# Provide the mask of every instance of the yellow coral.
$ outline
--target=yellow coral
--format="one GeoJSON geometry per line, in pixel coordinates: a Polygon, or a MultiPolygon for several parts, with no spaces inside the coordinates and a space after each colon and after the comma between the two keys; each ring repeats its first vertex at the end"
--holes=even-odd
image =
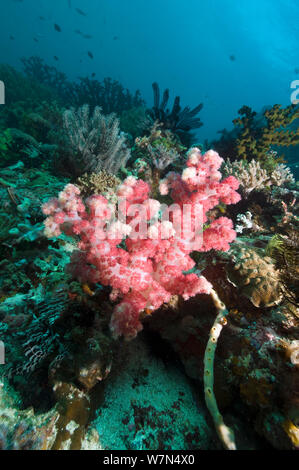
{"type": "Polygon", "coordinates": [[[116,192],[116,188],[120,185],[121,181],[115,176],[103,170],[98,173],[84,174],[83,176],[79,177],[76,183],[80,190],[82,195],[87,197],[93,194],[101,194],[109,199],[109,197],[116,192]]]}
{"type": "Polygon", "coordinates": [[[270,406],[270,400],[271,394],[273,390],[273,385],[269,383],[264,377],[257,378],[252,376],[249,376],[247,381],[240,384],[240,393],[244,400],[248,403],[259,406],[264,407],[270,406]]]}
{"type": "Polygon", "coordinates": [[[295,447],[299,447],[299,428],[293,424],[293,422],[289,420],[285,420],[283,424],[283,428],[292,442],[295,447]]]}
{"type": "Polygon", "coordinates": [[[282,297],[279,279],[279,274],[275,267],[271,258],[265,255],[263,250],[249,247],[237,245],[231,248],[229,255],[233,265],[226,266],[229,280],[236,286],[243,295],[250,299],[254,306],[259,307],[269,307],[279,303],[282,297]]]}

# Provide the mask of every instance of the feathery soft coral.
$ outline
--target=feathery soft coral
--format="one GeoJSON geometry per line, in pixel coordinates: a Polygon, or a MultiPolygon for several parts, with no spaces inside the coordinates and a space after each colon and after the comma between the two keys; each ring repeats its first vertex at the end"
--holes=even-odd
{"type": "Polygon", "coordinates": [[[69,270],[80,282],[97,283],[112,287],[111,300],[121,302],[115,307],[111,320],[110,327],[115,337],[122,335],[127,339],[133,338],[142,328],[140,313],[145,309],[153,311],[169,301],[172,295],[180,295],[186,300],[200,293],[210,293],[212,285],[202,276],[190,272],[196,265],[189,255],[193,251],[207,251],[213,248],[219,250],[227,250],[236,236],[231,219],[224,217],[214,220],[204,232],[202,236],[195,236],[197,230],[202,231],[203,224],[208,221],[208,211],[221,202],[228,204],[236,203],[241,198],[237,192],[238,182],[235,177],[229,177],[222,181],[219,170],[222,160],[217,153],[211,150],[202,155],[198,148],[192,148],[188,156],[187,167],[181,175],[172,172],[161,183],[161,194],[170,194],[175,204],[168,220],[159,220],[160,202],[149,197],[151,187],[142,180],[137,180],[133,177],[127,178],[119,188],[118,220],[114,221],[115,209],[103,196],[96,195],[88,198],[84,204],[80,197],[80,191],[76,186],[69,184],[59,195],[58,199],[52,200],[43,206],[44,213],[48,216],[45,222],[47,236],[58,236],[62,232],[79,237],[78,250],[73,253],[69,270]],[[185,219],[182,215],[185,211],[190,217],[185,219]]]}

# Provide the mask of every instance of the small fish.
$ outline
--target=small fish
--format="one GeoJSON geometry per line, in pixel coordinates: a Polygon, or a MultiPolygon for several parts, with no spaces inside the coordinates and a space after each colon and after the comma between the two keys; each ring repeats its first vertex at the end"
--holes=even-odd
{"type": "Polygon", "coordinates": [[[87,39],[91,39],[93,37],[90,35],[86,34],[82,34],[83,38],[87,39]]]}
{"type": "Polygon", "coordinates": [[[56,56],[52,57],[54,58],[54,60],[58,61],[60,59],[56,56]]]}
{"type": "Polygon", "coordinates": [[[93,77],[97,76],[95,75],[97,74],[93,72],[91,75],[93,77]]]}
{"type": "Polygon", "coordinates": [[[39,16],[39,18],[41,21],[45,21],[45,17],[41,16],[39,16]]]}
{"type": "Polygon", "coordinates": [[[237,58],[233,55],[230,55],[229,58],[231,61],[235,61],[236,59],[237,58]]]}
{"type": "Polygon", "coordinates": [[[76,8],[74,9],[78,12],[77,13],[83,16],[87,16],[87,14],[85,12],[78,8],[76,8]]]}
{"type": "Polygon", "coordinates": [[[10,40],[14,40],[16,38],[12,35],[9,36],[10,40]]]}
{"type": "Polygon", "coordinates": [[[95,294],[95,292],[91,290],[87,283],[86,283],[82,285],[82,289],[86,294],[90,296],[94,296],[95,294]]]}
{"type": "Polygon", "coordinates": [[[114,36],[113,39],[114,40],[119,40],[119,37],[118,36],[114,36]]]}
{"type": "Polygon", "coordinates": [[[92,60],[94,58],[93,54],[91,53],[93,52],[88,51],[88,55],[92,60]]]}
{"type": "Polygon", "coordinates": [[[295,68],[294,70],[295,74],[299,74],[299,68],[295,68]]]}
{"type": "Polygon", "coordinates": [[[84,34],[79,30],[78,29],[73,31],[75,32],[75,33],[80,35],[84,34]]]}
{"type": "Polygon", "coordinates": [[[68,5],[71,10],[72,7],[71,0],[68,0],[68,5]]]}
{"type": "Polygon", "coordinates": [[[38,39],[34,37],[33,39],[37,44],[39,42],[38,39]]]}
{"type": "Polygon", "coordinates": [[[62,31],[60,26],[58,24],[54,24],[54,28],[57,32],[61,32],[62,31]]]}

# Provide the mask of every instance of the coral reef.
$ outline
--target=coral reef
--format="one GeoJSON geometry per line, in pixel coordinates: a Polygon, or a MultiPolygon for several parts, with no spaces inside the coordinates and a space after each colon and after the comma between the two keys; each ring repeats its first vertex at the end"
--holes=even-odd
{"type": "Polygon", "coordinates": [[[87,77],[79,77],[78,81],[74,82],[69,81],[64,73],[57,70],[56,67],[47,65],[42,58],[35,56],[22,59],[25,74],[36,82],[44,85],[53,90],[63,102],[65,106],[75,106],[79,107],[87,103],[92,109],[98,106],[102,108],[104,114],[116,113],[119,115],[124,111],[136,107],[144,106],[144,102],[138,89],[133,96],[129,90],[124,88],[118,81],[110,78],[105,78],[103,82],[87,77]]]}
{"type": "MultiPolygon", "coordinates": [[[[213,264],[209,262],[209,266],[203,273],[214,284],[229,308],[229,313],[226,319],[227,323],[222,333],[216,352],[214,376],[214,387],[218,405],[227,419],[227,411],[249,420],[253,429],[276,449],[294,449],[299,447],[295,437],[298,432],[298,385],[296,365],[291,362],[291,357],[295,358],[298,353],[297,345],[298,331],[296,318],[287,305],[274,306],[266,309],[255,307],[239,295],[238,287],[233,287],[225,278],[217,256],[213,264]]],[[[214,321],[215,314],[212,310],[211,300],[206,296],[192,298],[184,304],[179,300],[162,308],[151,318],[145,319],[145,327],[155,331],[170,344],[178,354],[189,376],[202,383],[203,369],[203,358],[210,326],[214,321]]],[[[242,445],[238,440],[240,435],[236,434],[237,449],[243,449],[242,445]]]]}
{"type": "Polygon", "coordinates": [[[241,233],[245,230],[251,229],[253,227],[252,216],[251,212],[249,211],[248,211],[244,214],[239,214],[237,215],[237,219],[238,225],[236,225],[235,229],[237,233],[241,233]]]}
{"type": "Polygon", "coordinates": [[[299,303],[298,245],[299,189],[292,173],[298,171],[298,106],[270,106],[258,114],[243,106],[231,132],[223,131],[219,142],[192,147],[192,130],[202,126],[198,114],[203,106],[181,108],[179,96],[169,110],[169,90],[165,90],[161,100],[158,84],[153,84],[155,106],[148,111],[139,92],[132,93],[115,80],[81,76],[74,81],[36,56],[23,60],[24,74],[9,65],[0,65],[0,78],[6,83],[6,105],[0,107],[0,347],[4,344],[5,364],[0,364],[0,450],[70,450],[89,449],[166,450],[227,449],[299,449],[298,309],[299,303]],[[189,210],[191,225],[178,219],[184,208],[189,210]]]}
{"type": "Polygon", "coordinates": [[[250,300],[255,307],[269,307],[278,304],[282,299],[282,294],[280,286],[279,273],[275,268],[273,261],[270,257],[265,256],[264,250],[256,248],[250,248],[244,244],[240,243],[235,243],[228,255],[231,264],[228,264],[226,268],[229,280],[238,287],[239,292],[250,300]]]}
{"type": "Polygon", "coordinates": [[[245,160],[231,162],[228,158],[223,167],[223,171],[225,175],[234,175],[239,181],[245,197],[249,195],[252,190],[263,190],[270,186],[282,186],[288,183],[294,183],[295,181],[290,169],[283,164],[278,164],[273,171],[270,172],[263,168],[261,166],[260,162],[253,159],[249,163],[245,160]]]}
{"type": "Polygon", "coordinates": [[[31,109],[36,105],[43,101],[50,101],[53,97],[53,92],[50,88],[38,81],[34,81],[30,78],[26,78],[22,73],[18,71],[13,67],[7,64],[0,64],[0,72],[1,80],[6,84],[5,97],[7,107],[1,107],[1,118],[10,112],[9,107],[18,103],[21,103],[31,109]]]}
{"type": "Polygon", "coordinates": [[[28,58],[22,58],[21,61],[23,65],[25,75],[31,78],[33,82],[39,83],[47,86],[53,89],[63,98],[67,92],[70,85],[65,74],[57,70],[54,66],[50,66],[46,64],[42,58],[38,56],[32,56],[28,58]]]}
{"type": "Polygon", "coordinates": [[[5,161],[7,164],[7,153],[9,146],[10,145],[12,141],[12,137],[10,132],[9,129],[7,129],[5,130],[0,132],[0,156],[1,166],[5,161]]]}
{"type": "Polygon", "coordinates": [[[147,115],[145,107],[140,106],[138,107],[134,107],[130,109],[123,111],[120,116],[120,127],[122,131],[131,136],[133,140],[142,135],[144,132],[149,130],[152,126],[152,121],[147,115]]]}
{"type": "Polygon", "coordinates": [[[149,136],[145,136],[142,138],[136,138],[135,143],[137,148],[141,154],[147,155],[147,161],[160,171],[164,170],[174,163],[180,158],[182,151],[187,150],[178,141],[175,135],[168,131],[162,131],[160,123],[156,122],[150,130],[149,136]]]}
{"type": "Polygon", "coordinates": [[[275,235],[270,241],[268,245],[267,250],[270,255],[275,261],[276,267],[280,272],[280,280],[282,284],[284,294],[290,302],[299,308],[299,241],[298,230],[290,227],[287,230],[285,235],[275,235]]]}
{"type": "Polygon", "coordinates": [[[290,170],[286,165],[282,164],[278,164],[273,171],[271,175],[270,179],[273,185],[278,186],[282,186],[286,184],[287,183],[295,183],[295,179],[290,170]]]}
{"type": "Polygon", "coordinates": [[[113,175],[103,170],[98,173],[85,174],[77,179],[76,186],[80,189],[80,193],[83,197],[87,197],[96,194],[102,194],[107,200],[116,199],[115,195],[117,187],[121,185],[121,180],[114,175],[113,175]]]}
{"type": "MultiPolygon", "coordinates": [[[[218,142],[214,142],[213,147],[220,152],[224,158],[230,158],[234,161],[243,159],[248,161],[255,160],[261,163],[262,166],[267,165],[269,158],[273,160],[273,155],[270,151],[280,147],[297,146],[299,141],[298,128],[292,129],[292,124],[299,118],[299,109],[298,105],[290,105],[284,108],[277,104],[268,108],[260,115],[255,112],[248,106],[243,106],[238,112],[240,116],[233,121],[235,128],[232,132],[222,131],[222,137],[218,142]]],[[[275,162],[279,163],[280,159],[276,157],[275,162]]]]}
{"type": "Polygon", "coordinates": [[[108,114],[115,113],[119,116],[125,111],[144,106],[144,102],[138,89],[133,96],[128,89],[126,89],[116,80],[109,78],[104,78],[103,82],[100,82],[95,79],[91,79],[88,77],[79,77],[79,83],[72,84],[73,92],[75,96],[72,100],[72,105],[80,106],[86,103],[92,108],[99,106],[102,108],[104,114],[108,114]]]}
{"type": "Polygon", "coordinates": [[[166,170],[181,170],[185,161],[185,153],[187,149],[181,143],[177,136],[168,130],[164,130],[161,125],[156,121],[149,131],[149,134],[135,139],[135,145],[132,152],[135,159],[131,173],[137,177],[141,177],[152,186],[152,194],[157,195],[161,178],[166,175],[166,170]]]}

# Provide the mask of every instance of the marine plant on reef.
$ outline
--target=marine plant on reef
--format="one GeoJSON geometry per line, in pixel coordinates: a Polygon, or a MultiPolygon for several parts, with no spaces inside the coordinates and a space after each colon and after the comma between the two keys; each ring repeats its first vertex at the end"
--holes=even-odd
{"type": "Polygon", "coordinates": [[[241,199],[236,191],[240,183],[232,176],[221,180],[220,168],[222,160],[217,153],[211,150],[202,155],[198,148],[192,148],[188,155],[187,166],[181,174],[171,172],[160,184],[160,195],[168,195],[173,204],[170,208],[161,206],[159,200],[150,198],[150,185],[143,181],[129,176],[119,187],[117,193],[119,198],[117,220],[114,206],[109,204],[106,198],[101,195],[90,196],[85,202],[80,198],[80,191],[76,186],[68,184],[58,197],[43,205],[43,212],[48,216],[45,222],[45,232],[48,237],[59,236],[62,232],[80,239],[77,251],[73,253],[69,269],[72,276],[82,282],[92,284],[100,283],[105,286],[111,286],[111,302],[120,301],[115,307],[110,322],[110,327],[114,337],[124,336],[128,340],[133,339],[142,328],[142,314],[155,311],[164,303],[168,303],[173,295],[180,295],[186,300],[200,293],[211,294],[218,313],[207,348],[205,364],[205,392],[207,404],[211,412],[218,432],[226,447],[235,449],[233,433],[224,424],[213,393],[213,363],[217,338],[225,322],[226,310],[209,281],[195,271],[195,263],[189,255],[195,251],[205,252],[213,249],[227,251],[236,234],[231,220],[223,216],[210,222],[208,212],[220,202],[232,205],[241,199]],[[159,213],[164,215],[159,219],[159,213]]]}
{"type": "Polygon", "coordinates": [[[282,186],[288,183],[294,183],[295,180],[289,168],[285,165],[280,163],[276,165],[275,169],[272,171],[268,171],[267,169],[263,168],[260,162],[254,159],[249,162],[245,160],[235,161],[231,162],[228,158],[223,166],[223,171],[225,175],[233,175],[237,178],[239,182],[245,197],[247,197],[253,190],[260,191],[270,187],[271,186],[282,186]]]}
{"type": "Polygon", "coordinates": [[[0,78],[5,84],[5,101],[6,105],[0,108],[1,114],[8,114],[10,111],[10,107],[20,103],[24,108],[33,109],[40,104],[40,102],[45,100],[50,101],[58,97],[55,92],[44,84],[29,77],[20,72],[13,67],[7,64],[0,64],[0,78]]]}
{"type": "Polygon", "coordinates": [[[238,112],[240,116],[233,120],[235,127],[232,132],[221,131],[222,135],[221,139],[213,143],[213,147],[222,154],[224,158],[229,158],[232,160],[255,160],[259,162],[263,168],[267,168],[270,162],[272,166],[283,161],[282,157],[272,155],[273,147],[286,147],[298,145],[299,141],[299,128],[293,125],[299,117],[299,106],[293,104],[284,108],[277,104],[272,107],[267,109],[260,115],[247,106],[243,106],[238,112]]]}
{"type": "Polygon", "coordinates": [[[149,130],[152,126],[152,120],[148,117],[146,112],[146,108],[142,106],[137,106],[139,107],[134,107],[128,110],[121,111],[120,120],[120,126],[121,130],[130,136],[134,141],[138,137],[143,135],[145,131],[149,130]]]}
{"type": "Polygon", "coordinates": [[[56,361],[64,356],[66,351],[59,335],[55,329],[55,324],[66,310],[67,302],[67,297],[65,293],[61,291],[53,295],[46,295],[43,300],[36,301],[29,298],[26,305],[19,313],[19,307],[15,306],[13,314],[11,308],[7,307],[5,302],[1,304],[0,313],[0,331],[6,331],[6,363],[0,374],[10,378],[19,375],[31,374],[45,361],[51,362],[56,356],[56,361]]]}
{"type": "Polygon", "coordinates": [[[139,177],[143,177],[146,181],[150,183],[154,192],[158,188],[161,177],[165,176],[167,170],[176,170],[183,167],[183,163],[185,159],[184,155],[187,149],[181,143],[177,136],[168,130],[162,129],[162,125],[156,121],[150,130],[149,135],[135,138],[135,145],[133,149],[133,155],[136,159],[133,165],[133,174],[139,177]]]}
{"type": "Polygon", "coordinates": [[[25,74],[35,82],[45,85],[53,90],[66,106],[81,106],[87,103],[92,109],[97,106],[100,106],[105,114],[116,113],[120,115],[124,110],[128,110],[134,107],[144,106],[144,102],[138,89],[133,95],[129,90],[124,88],[121,83],[108,77],[101,82],[94,78],[86,77],[79,77],[77,81],[69,81],[64,73],[60,72],[56,67],[47,65],[44,60],[38,56],[34,56],[27,58],[21,58],[25,74]]]}
{"type": "Polygon", "coordinates": [[[282,285],[284,296],[286,300],[294,305],[298,308],[299,306],[299,242],[298,227],[296,228],[290,226],[284,235],[280,234],[275,235],[269,242],[267,249],[268,254],[275,260],[276,267],[279,271],[280,275],[280,281],[282,285]]]}
{"type": "Polygon", "coordinates": [[[12,141],[12,137],[10,132],[9,129],[7,129],[3,131],[0,131],[0,166],[3,166],[3,163],[7,163],[8,159],[7,153],[10,145],[12,141]]]}
{"type": "Polygon", "coordinates": [[[70,85],[65,74],[57,70],[56,67],[47,65],[41,57],[37,56],[32,56],[28,58],[22,58],[21,61],[23,65],[25,75],[38,83],[45,85],[51,88],[56,90],[57,94],[63,97],[70,85]]]}
{"type": "Polygon", "coordinates": [[[91,116],[89,106],[86,104],[79,108],[77,111],[73,108],[65,111],[63,118],[67,144],[69,152],[67,159],[68,164],[72,167],[74,173],[79,176],[85,173],[96,173],[105,170],[110,173],[117,174],[120,168],[125,166],[130,156],[130,150],[125,143],[125,136],[120,133],[119,125],[119,121],[113,113],[105,117],[100,107],[96,107],[91,116]]]}
{"type": "MultiPolygon", "coordinates": [[[[30,375],[29,388],[33,383],[40,383],[39,378],[47,376],[55,394],[59,393],[59,388],[64,387],[77,388],[74,383],[80,384],[86,393],[109,373],[112,354],[112,339],[103,333],[103,325],[107,321],[99,318],[99,314],[94,312],[91,306],[76,301],[77,293],[81,290],[72,284],[70,289],[74,292],[67,292],[64,286],[57,287],[54,292],[45,293],[43,289],[39,289],[38,296],[36,290],[32,290],[27,294],[20,296],[17,302],[12,299],[5,299],[0,306],[0,336],[6,336],[5,345],[6,364],[0,368],[0,379],[7,378],[17,389],[22,376],[26,381],[30,375]]],[[[41,391],[38,386],[35,390],[30,390],[31,396],[40,404],[46,397],[41,396],[41,391]]],[[[19,391],[27,403],[27,384],[22,381],[22,387],[19,391]]],[[[65,403],[73,400],[64,398],[65,403]]]]}
{"type": "Polygon", "coordinates": [[[116,189],[121,183],[120,179],[104,170],[103,170],[98,173],[85,174],[77,179],[76,186],[79,187],[81,196],[86,197],[90,196],[94,194],[101,194],[109,200],[114,197],[116,189]]]}
{"type": "Polygon", "coordinates": [[[119,116],[124,111],[144,106],[145,103],[141,96],[139,89],[133,94],[122,86],[121,83],[108,77],[104,78],[103,82],[87,77],[79,77],[79,83],[73,83],[73,91],[74,97],[71,103],[79,105],[86,103],[92,108],[100,106],[105,114],[115,113],[119,116]]]}
{"type": "Polygon", "coordinates": [[[158,83],[154,82],[152,85],[154,94],[154,105],[152,109],[147,112],[154,121],[158,121],[166,129],[168,129],[179,135],[183,142],[190,146],[190,135],[188,131],[201,127],[203,124],[197,114],[201,111],[203,104],[201,103],[192,109],[188,105],[182,109],[180,103],[180,97],[176,95],[171,111],[167,107],[169,99],[169,89],[165,89],[161,103],[160,100],[160,91],[158,83]]]}
{"type": "Polygon", "coordinates": [[[56,410],[40,415],[34,415],[33,409],[25,410],[21,410],[11,407],[7,407],[0,410],[0,416],[1,420],[0,429],[0,450],[12,451],[37,450],[46,450],[50,449],[56,433],[55,424],[57,420],[57,412],[56,410]]]}
{"type": "Polygon", "coordinates": [[[226,260],[226,264],[225,268],[229,282],[238,287],[238,293],[243,296],[249,299],[252,304],[258,308],[265,308],[277,305],[281,302],[282,298],[280,284],[279,273],[270,257],[266,255],[265,251],[260,248],[250,247],[240,240],[231,247],[230,252],[221,254],[222,259],[226,260]]]}

